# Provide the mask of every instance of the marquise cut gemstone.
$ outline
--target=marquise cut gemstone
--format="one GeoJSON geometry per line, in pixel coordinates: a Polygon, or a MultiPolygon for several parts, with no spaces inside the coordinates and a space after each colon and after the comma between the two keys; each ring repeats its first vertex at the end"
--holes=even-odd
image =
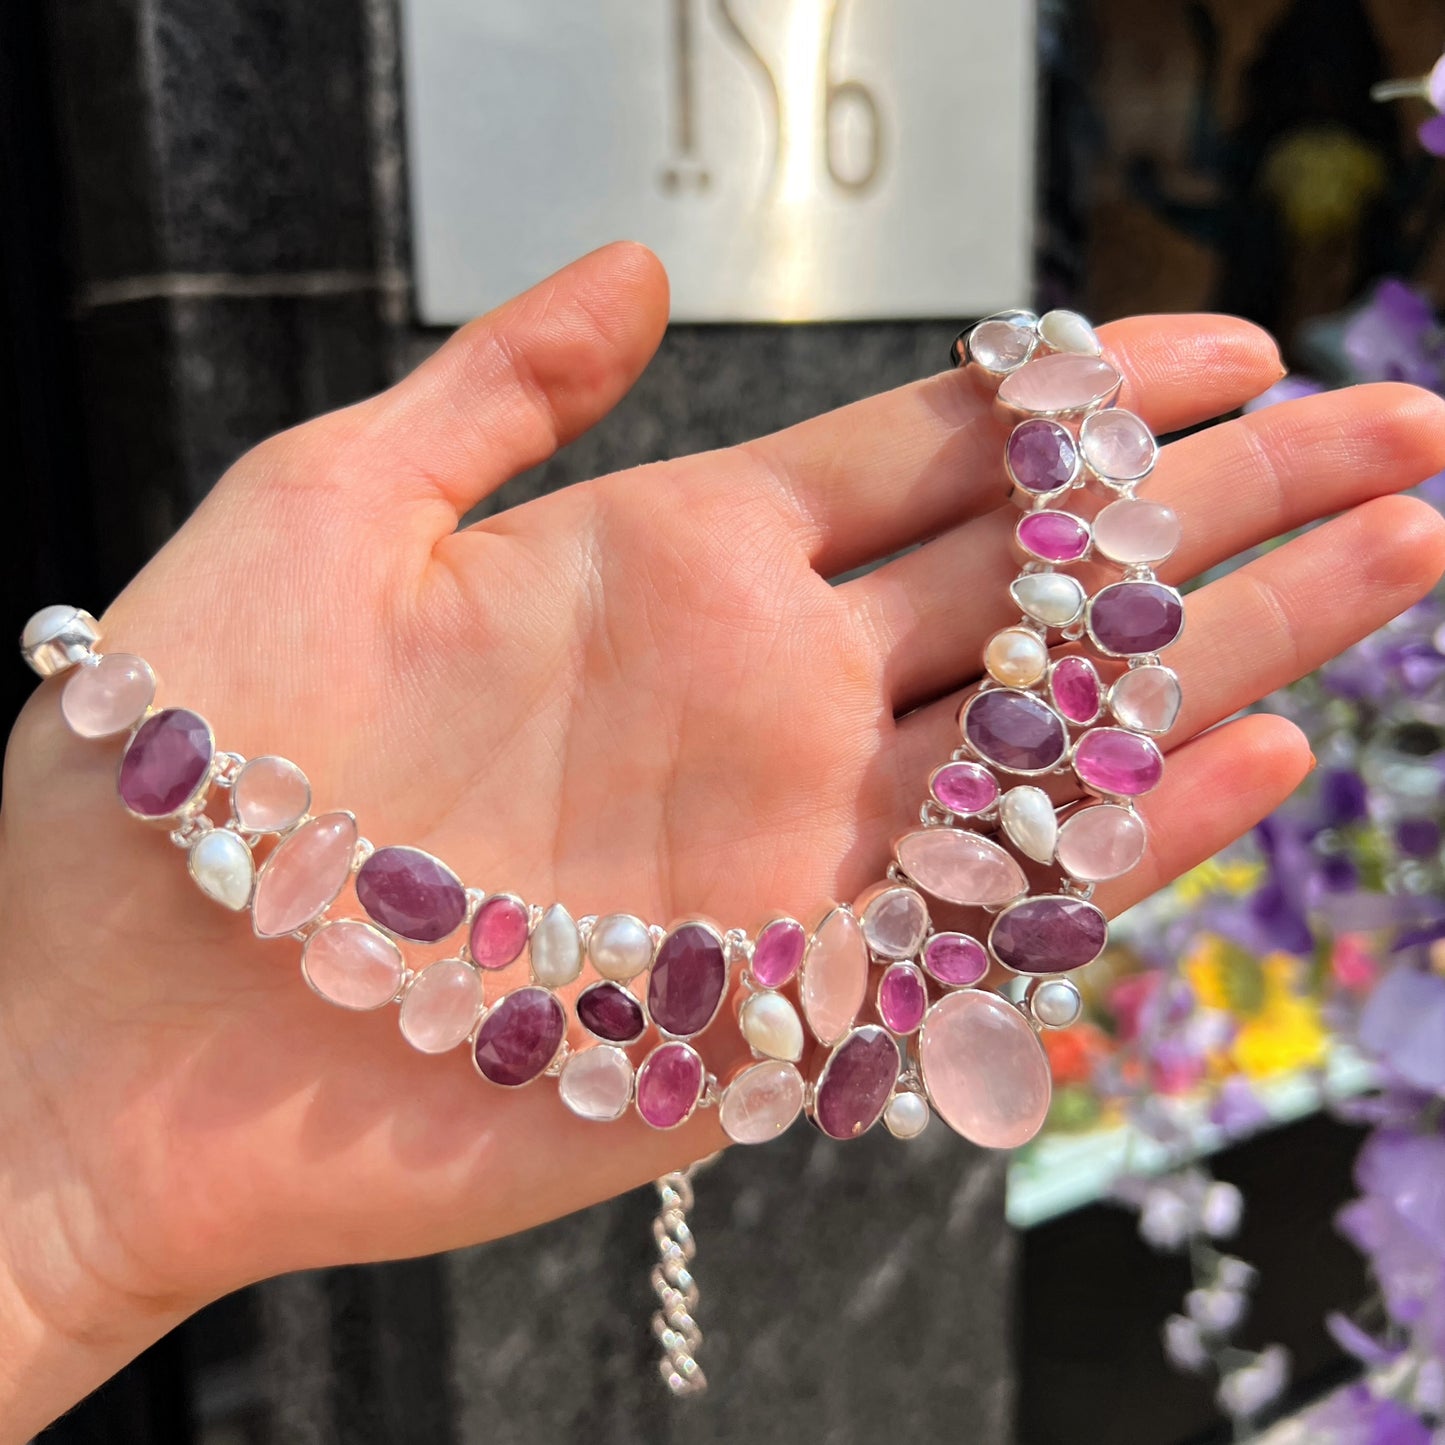
{"type": "Polygon", "coordinates": [[[945,810],[961,816],[969,816],[986,811],[997,802],[1000,790],[997,782],[986,768],[977,763],[958,761],[948,763],[937,769],[930,779],[930,793],[945,810]]]}
{"type": "Polygon", "coordinates": [[[1177,721],[1182,704],[1182,690],[1177,677],[1172,670],[1155,664],[1147,664],[1129,670],[1116,680],[1109,693],[1109,706],[1115,718],[1129,728],[1156,735],[1168,732],[1177,721]]]}
{"type": "Polygon", "coordinates": [[[440,1053],[450,1050],[468,1037],[482,1008],[483,992],[480,974],[461,959],[443,959],[430,964],[421,970],[408,986],[401,1002],[398,1021],[402,1034],[413,1047],[424,1053],[440,1053]]]}
{"type": "Polygon", "coordinates": [[[1156,744],[1149,738],[1124,729],[1098,728],[1084,735],[1077,744],[1073,761],[1074,769],[1081,782],[1094,791],[1102,794],[1127,797],[1138,796],[1151,791],[1162,779],[1164,767],[1163,758],[1156,744]]]}
{"type": "Polygon", "coordinates": [[[895,963],[885,971],[879,984],[877,1001],[880,1016],[884,1024],[895,1034],[908,1035],[914,1032],[921,1022],[928,1004],[927,988],[922,972],[912,963],[895,963]]]}
{"type": "Polygon", "coordinates": [[[1031,556],[1050,563],[1068,563],[1082,558],[1089,549],[1091,537],[1089,524],[1069,513],[1055,510],[1041,510],[1025,514],[1017,524],[1016,537],[1021,548],[1031,556]]]}
{"type": "Polygon", "coordinates": [[[1065,656],[1053,665],[1050,676],[1050,692],[1055,706],[1070,723],[1083,725],[1095,721],[1101,709],[1102,689],[1097,670],[1087,658],[1080,656],[1065,656]]]}
{"type": "Polygon", "coordinates": [[[1054,572],[1037,572],[1024,575],[1011,584],[1010,591],[1015,601],[1026,614],[1045,627],[1064,628],[1076,622],[1083,613],[1086,597],[1082,585],[1074,577],[1054,572]]]}
{"type": "Polygon", "coordinates": [[[1124,566],[1152,565],[1167,559],[1177,548],[1181,535],[1180,523],[1172,508],[1156,501],[1129,498],[1113,502],[1101,510],[1094,522],[1095,543],[1100,554],[1124,566]]]}
{"type": "Polygon", "coordinates": [[[559,1093],[565,1105],[577,1116],[591,1121],[608,1122],[621,1117],[632,1099],[633,1071],[631,1063],[624,1050],[608,1045],[600,1045],[575,1052],[563,1066],[558,1081],[559,1093]]]}
{"type": "Polygon", "coordinates": [[[479,967],[491,970],[505,968],[519,957],[527,944],[529,931],[529,911],[521,900],[509,894],[497,894],[483,901],[475,914],[470,931],[468,948],[472,959],[479,967]]]}
{"type": "Polygon", "coordinates": [[[262,938],[282,937],[298,930],[334,902],[350,874],[358,837],[355,817],[343,811],[318,815],[285,838],[267,858],[258,875],[252,903],[254,931],[262,938]]]}
{"type": "Polygon", "coordinates": [[[876,1123],[887,1103],[898,1077],[900,1057],[896,1041],[886,1029],[871,1024],[853,1030],[837,1044],[820,1074],[815,1093],[814,1116],[823,1133],[837,1140],[858,1138],[876,1123]]]}
{"type": "Polygon", "coordinates": [[[1103,950],[1109,933],[1103,913],[1091,903],[1064,895],[1045,895],[1020,901],[999,915],[990,932],[989,946],[1001,963],[1019,974],[1040,975],[1066,972],[1090,964],[1103,950]]]}
{"type": "Polygon", "coordinates": [[[1070,485],[1078,473],[1078,454],[1073,436],[1067,429],[1055,422],[1046,420],[1026,420],[1015,427],[1006,445],[1006,466],[1015,483],[1035,496],[1048,496],[1070,485]]]}
{"type": "Polygon", "coordinates": [[[750,967],[753,976],[759,985],[773,989],[781,987],[796,973],[802,962],[807,942],[807,935],[802,925],[792,918],[778,918],[772,920],[760,931],[756,940],[750,967]]]}
{"type": "Polygon", "coordinates": [[[1114,804],[1099,804],[1074,812],[1060,827],[1057,848],[1058,861],[1067,872],[1081,882],[1094,883],[1109,881],[1131,871],[1142,859],[1146,843],[1146,829],[1142,818],[1130,809],[1114,804]]]}
{"type": "Polygon", "coordinates": [[[127,809],[141,817],[159,819],[173,815],[193,800],[209,777],[214,755],[214,740],[209,725],[198,714],[182,708],[169,708],[151,715],[134,733],[121,760],[118,777],[118,792],[127,809]]]}
{"type": "Polygon", "coordinates": [[[579,1022],[595,1037],[612,1043],[627,1044],[640,1038],[647,1025],[641,1004],[633,994],[615,981],[605,980],[589,985],[577,996],[576,1011],[579,1022]]]}
{"type": "Polygon", "coordinates": [[[1059,764],[1067,750],[1067,731],[1061,718],[1040,697],[1019,690],[1000,688],[976,693],[965,706],[962,717],[962,735],[981,758],[1007,770],[1024,774],[1046,772],[1059,764]]]}
{"type": "Polygon", "coordinates": [[[980,982],[986,975],[990,966],[988,956],[983,944],[969,935],[955,932],[944,932],[930,936],[923,951],[923,967],[938,982],[951,987],[966,987],[980,982]]]}
{"type": "Polygon", "coordinates": [[[950,993],[930,1008],[921,1029],[918,1050],[923,1081],[936,1111],[953,1130],[977,1145],[994,1148],[1016,1148],[1034,1137],[1045,1120],[1052,1094],[1048,1060],[1034,1030],[1018,1008],[992,991],[970,989],[950,993]]]}
{"type": "Polygon", "coordinates": [[[142,717],[154,698],[156,683],[153,671],[143,659],[123,652],[101,655],[92,665],[75,668],[61,695],[62,716],[72,731],[82,738],[95,739],[113,736],[130,729],[142,717]]]}
{"type": "Polygon", "coordinates": [[[803,1011],[816,1040],[829,1046],[841,1038],[853,1023],[867,995],[869,960],[867,946],[860,923],[850,911],[837,907],[823,919],[809,943],[802,968],[800,994],[803,1011]]]}
{"type": "Polygon", "coordinates": [[[801,1075],[791,1063],[767,1060],[749,1066],[730,1081],[723,1091],[719,1107],[719,1123],[732,1142],[743,1144],[765,1143],[785,1132],[802,1110],[805,1092],[801,1075]]]}
{"type": "Polygon", "coordinates": [[[1175,589],[1151,581],[1125,581],[1105,587],[1094,596],[1088,606],[1088,630],[1101,649],[1116,656],[1132,656],[1156,653],[1170,646],[1180,635],[1184,618],[1182,598],[1175,589]]]}
{"type": "Polygon", "coordinates": [[[638,1072],[636,1090],[636,1105],[639,1115],[653,1128],[664,1130],[679,1126],[691,1115],[701,1097],[705,1074],[703,1062],[695,1050],[685,1043],[669,1041],[658,1045],[644,1060],[638,1072]]]}
{"type": "Polygon", "coordinates": [[[248,833],[279,833],[291,828],[307,813],[311,802],[310,784],[302,770],[287,759],[273,756],[262,756],[250,760],[241,769],[232,787],[232,809],[238,823],[248,833]]]}
{"type": "Polygon", "coordinates": [[[1017,411],[1046,416],[1087,411],[1105,404],[1117,394],[1122,382],[1121,374],[1102,357],[1083,356],[1062,352],[1033,359],[1006,378],[1000,387],[998,395],[1001,402],[1017,411]]]}
{"type": "Polygon", "coordinates": [[[905,959],[915,956],[929,928],[929,916],[926,901],[913,889],[900,885],[882,887],[865,898],[859,911],[864,935],[872,954],[881,959],[905,959]]]}
{"type": "Polygon", "coordinates": [[[307,939],[302,956],[303,977],[318,995],[337,1006],[355,1010],[371,1010],[382,1007],[396,995],[404,978],[404,961],[396,943],[378,930],[358,920],[337,919],[323,925],[307,939]]]}
{"type": "Polygon", "coordinates": [[[561,1003],[548,989],[529,985],[505,995],[488,1011],[476,1033],[473,1051],[477,1069],[490,1082],[507,1087],[519,1087],[542,1075],[556,1056],[566,1032],[565,1012],[561,1003]]]}
{"type": "Polygon", "coordinates": [[[359,902],[372,919],[399,936],[419,942],[438,942],[460,927],[466,913],[466,895],[459,879],[443,862],[416,848],[401,846],[379,847],[362,865],[357,874],[356,889],[359,902]]]}
{"type": "Polygon", "coordinates": [[[1158,448],[1152,433],[1139,417],[1123,408],[1097,412],[1086,418],[1081,428],[1080,443],[1084,458],[1096,475],[1109,482],[1122,483],[1136,481],[1148,474],[1155,464],[1158,448]]]}
{"type": "Polygon", "coordinates": [[[924,828],[905,835],[897,844],[896,855],[901,871],[921,889],[944,902],[965,906],[998,907],[1019,897],[1027,891],[1027,880],[1017,861],[1001,846],[970,831],[946,827],[924,828]]]}
{"type": "Polygon", "coordinates": [[[660,1030],[680,1038],[689,1037],[703,1030],[711,1022],[721,1001],[727,983],[728,969],[722,941],[714,930],[701,922],[686,922],[673,929],[659,946],[649,979],[648,1013],[660,1030]]]}

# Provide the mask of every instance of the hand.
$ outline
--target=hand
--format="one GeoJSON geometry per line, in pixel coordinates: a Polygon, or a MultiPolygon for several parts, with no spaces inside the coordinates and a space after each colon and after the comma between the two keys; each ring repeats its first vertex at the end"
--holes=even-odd
{"type": "MultiPolygon", "coordinates": [[[[460,333],[392,391],[266,442],[242,459],[104,617],[105,647],[140,652],[159,672],[163,699],[202,711],[227,749],[289,755],[311,778],[318,808],[352,807],[367,837],[431,849],[475,885],[566,903],[575,915],[625,908],[659,923],[691,910],[748,928],[773,906],[808,918],[882,875],[889,841],[916,813],[928,772],[955,746],[958,693],[976,677],[982,641],[1008,618],[1013,508],[1003,504],[1000,430],[963,376],[948,372],[749,444],[582,483],[457,531],[460,515],[608,412],[645,366],[666,324],[666,280],[648,252],[624,245],[595,253],[460,333]],[[930,537],[926,545],[838,587],[827,580],[930,537]]],[[[322,1004],[299,980],[295,942],[264,943],[198,893],[167,842],[124,816],[112,793],[117,749],[66,734],[49,683],[21,718],[6,760],[0,896],[11,949],[0,987],[0,1339],[0,1417],[21,1439],[194,1307],[247,1281],[289,1269],[439,1250],[511,1232],[625,1189],[719,1146],[715,1114],[660,1136],[631,1118],[607,1127],[572,1119],[547,1084],[508,1095],[479,1081],[464,1058],[416,1055],[398,1037],[393,1012],[352,1016],[322,1004]]],[[[1445,524],[1423,504],[1389,495],[1445,467],[1442,402],[1403,386],[1376,386],[1284,405],[1169,446],[1150,489],[1179,510],[1186,542],[1167,570],[1179,582],[1270,536],[1329,513],[1344,514],[1190,596],[1188,631],[1173,655],[1188,697],[1165,784],[1144,802],[1153,844],[1147,863],[1104,898],[1119,910],[1231,841],[1285,798],[1311,765],[1307,744],[1290,724],[1262,715],[1214,726],[1370,631],[1425,593],[1445,565],[1445,524]]],[[[1108,327],[1105,344],[1132,381],[1123,401],[1167,432],[1235,408],[1281,374],[1274,345],[1251,325],[1221,318],[1166,317],[1108,327]]]]}

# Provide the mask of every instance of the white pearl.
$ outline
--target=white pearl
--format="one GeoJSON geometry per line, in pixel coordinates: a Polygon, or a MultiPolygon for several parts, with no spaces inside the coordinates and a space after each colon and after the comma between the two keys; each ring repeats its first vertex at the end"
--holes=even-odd
{"type": "Polygon", "coordinates": [[[575,980],[581,972],[582,948],[580,935],[574,920],[563,905],[555,903],[546,909],[531,936],[530,945],[532,973],[537,983],[550,988],[561,987],[575,980]]]}
{"type": "Polygon", "coordinates": [[[801,1059],[804,1045],[803,1027],[797,1012],[787,998],[777,993],[763,992],[752,995],[744,1002],[739,1015],[740,1032],[750,1046],[766,1057],[791,1062],[801,1059]]]}
{"type": "Polygon", "coordinates": [[[1043,676],[1048,664],[1048,653],[1044,642],[1037,634],[1026,628],[1015,627],[1000,631],[990,639],[985,651],[985,665],[991,676],[1003,685],[1015,687],[1029,687],[1043,676]]]}
{"type": "Polygon", "coordinates": [[[190,846],[188,864],[191,875],[204,893],[227,908],[238,911],[246,907],[251,897],[255,874],[254,858],[250,850],[238,835],[226,829],[215,829],[205,833],[190,846]]]}
{"type": "Polygon", "coordinates": [[[645,922],[631,915],[613,914],[599,918],[590,935],[588,953],[594,967],[602,977],[619,982],[629,981],[649,965],[652,956],[653,940],[645,922]]]}
{"type": "Polygon", "coordinates": [[[890,1133],[900,1139],[913,1139],[924,1131],[930,1120],[930,1110],[926,1101],[919,1094],[904,1091],[897,1094],[891,1099],[884,1112],[884,1122],[890,1133]]]}
{"type": "Polygon", "coordinates": [[[1046,313],[1040,320],[1039,331],[1044,341],[1052,350],[1082,355],[1097,356],[1101,351],[1101,343],[1095,330],[1084,317],[1073,311],[1058,309],[1046,313]]]}
{"type": "Polygon", "coordinates": [[[59,605],[50,605],[36,612],[26,624],[22,634],[21,645],[23,649],[30,649],[57,636],[77,616],[78,610],[75,606],[59,605]]]}
{"type": "Polygon", "coordinates": [[[1029,994],[1029,1005],[1034,1018],[1043,1026],[1054,1029],[1065,1028],[1076,1022],[1082,1013],[1082,1000],[1077,988],[1069,979],[1055,978],[1040,981],[1029,994]]]}
{"type": "Polygon", "coordinates": [[[1005,831],[1010,840],[1031,859],[1043,863],[1049,862],[1054,854],[1058,832],[1057,817],[1051,800],[1043,789],[1033,786],[1018,786],[1005,793],[1000,803],[1000,817],[1005,831]]]}
{"type": "Polygon", "coordinates": [[[1040,572],[1021,576],[1011,586],[1011,594],[1025,613],[1046,626],[1057,627],[1069,626],[1079,618],[1083,611],[1085,596],[1082,586],[1075,578],[1060,573],[1040,572]]]}

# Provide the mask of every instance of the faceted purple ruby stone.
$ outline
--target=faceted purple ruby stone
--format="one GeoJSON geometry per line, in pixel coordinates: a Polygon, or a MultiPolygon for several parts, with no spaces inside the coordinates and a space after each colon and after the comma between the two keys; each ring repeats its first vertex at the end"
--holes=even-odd
{"type": "Polygon", "coordinates": [[[1125,729],[1099,728],[1084,735],[1076,746],[1073,764],[1076,774],[1085,785],[1101,794],[1131,797],[1149,792],[1161,781],[1164,768],[1163,755],[1151,739],[1125,729]]]}
{"type": "Polygon", "coordinates": [[[1069,484],[1077,473],[1077,447],[1070,431],[1056,422],[1042,418],[1022,421],[1012,432],[1007,443],[1007,459],[1009,471],[1018,485],[1035,494],[1051,493],[1069,484]]]}
{"type": "Polygon", "coordinates": [[[896,1082],[900,1061],[898,1047],[890,1033],[876,1025],[865,1025],[850,1032],[836,1047],[819,1079],[814,1108],[816,1122],[825,1134],[839,1140],[850,1140],[866,1132],[880,1117],[896,1082]]]}
{"type": "Polygon", "coordinates": [[[651,1126],[658,1129],[670,1129],[682,1123],[696,1106],[704,1084],[704,1070],[701,1058],[689,1045],[670,1041],[655,1048],[643,1062],[638,1074],[636,1086],[636,1101],[639,1114],[651,1126]]]}
{"type": "Polygon", "coordinates": [[[195,713],[177,707],[158,712],[145,721],[132,738],[121,761],[118,777],[118,792],[129,810],[144,817],[161,818],[173,814],[193,797],[209,772],[214,754],[214,744],[209,725],[195,713]]]}
{"type": "Polygon", "coordinates": [[[969,935],[951,932],[933,934],[925,945],[923,953],[924,968],[940,983],[951,986],[968,986],[978,983],[986,974],[989,967],[988,956],[982,944],[969,935]]]}
{"type": "Polygon", "coordinates": [[[1063,511],[1042,510],[1027,514],[1017,523],[1016,534],[1019,544],[1026,552],[1045,561],[1063,563],[1079,560],[1089,548],[1091,528],[1079,518],[1063,511]]]}
{"type": "Polygon", "coordinates": [[[999,790],[997,782],[983,766],[972,762],[956,761],[944,765],[935,772],[930,783],[930,789],[935,799],[947,810],[962,816],[977,814],[990,808],[998,800],[999,790]]]}
{"type": "Polygon", "coordinates": [[[1097,672],[1088,658],[1071,656],[1060,659],[1054,666],[1050,678],[1050,690],[1055,704],[1069,721],[1081,724],[1092,722],[1098,715],[1101,705],[1101,686],[1097,672]]]}
{"type": "Polygon", "coordinates": [[[1035,975],[1063,973],[1089,964],[1102,952],[1108,937],[1106,918],[1096,906],[1082,900],[1060,895],[1046,895],[1021,901],[1000,914],[992,929],[989,942],[994,954],[1003,964],[1016,972],[1035,975]]]}
{"type": "Polygon", "coordinates": [[[711,929],[700,923],[684,923],[669,933],[660,946],[649,977],[648,1012],[661,1031],[679,1037],[689,1037],[705,1028],[715,1013],[726,985],[728,971],[722,944],[711,929]]]}
{"type": "Polygon", "coordinates": [[[1067,744],[1066,728],[1058,715],[1039,698],[1029,693],[1012,689],[991,689],[975,695],[966,706],[963,721],[963,735],[981,756],[1010,771],[1032,773],[1046,771],[1062,760],[1067,744]]]}
{"type": "Polygon", "coordinates": [[[466,910],[466,894],[457,876],[438,860],[416,848],[396,846],[377,849],[357,871],[356,894],[363,908],[376,922],[400,936],[420,942],[436,942],[452,933],[463,921],[466,910]]]}
{"type": "Polygon", "coordinates": [[[586,1029],[596,1037],[612,1043],[631,1043],[640,1037],[645,1027],[645,1019],[640,1002],[626,989],[616,982],[603,981],[587,987],[577,998],[576,1009],[578,1019],[586,1029]]]}
{"type": "Polygon", "coordinates": [[[764,988],[778,989],[793,976],[801,965],[806,945],[807,934],[801,924],[789,917],[771,920],[761,931],[755,943],[751,966],[752,977],[764,988]]]}
{"type": "Polygon", "coordinates": [[[487,1013],[476,1035],[474,1053],[477,1069],[492,1083],[514,1088],[527,1083],[543,1073],[555,1057],[565,1035],[566,1023],[562,1004],[549,990],[529,985],[506,995],[487,1013]]]}
{"type": "Polygon", "coordinates": [[[889,1029],[896,1034],[905,1035],[913,1033],[921,1023],[928,1004],[927,988],[921,971],[911,963],[896,963],[887,969],[879,985],[878,1002],[880,1016],[889,1029]]]}
{"type": "Polygon", "coordinates": [[[1102,649],[1115,655],[1130,656],[1159,652],[1177,640],[1183,625],[1183,604],[1178,592],[1157,582],[1125,581],[1103,588],[1089,603],[1088,628],[1102,649]]]}

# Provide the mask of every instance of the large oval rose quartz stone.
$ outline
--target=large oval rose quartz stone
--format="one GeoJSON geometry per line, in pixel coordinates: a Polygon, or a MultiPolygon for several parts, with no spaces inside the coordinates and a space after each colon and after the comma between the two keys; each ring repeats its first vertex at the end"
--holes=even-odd
{"type": "Polygon", "coordinates": [[[481,978],[475,969],[460,959],[443,959],[428,965],[417,974],[402,999],[399,1014],[399,1024],[402,1034],[412,1046],[425,1053],[442,1053],[458,1045],[470,1034],[482,1007],[483,997],[481,978]]]}
{"type": "Polygon", "coordinates": [[[372,1010],[383,1006],[397,994],[405,974],[401,952],[393,941],[378,930],[358,920],[340,919],[326,923],[308,938],[303,950],[302,965],[304,978],[318,995],[337,1006],[355,1010],[372,1010]]]}
{"type": "Polygon", "coordinates": [[[1067,732],[1062,719],[1046,703],[1033,694],[1016,689],[996,688],[977,693],[965,706],[961,720],[963,737],[983,759],[1010,771],[1026,774],[1048,771],[1060,762],[1067,748],[1067,732]]]}
{"type": "Polygon", "coordinates": [[[1130,809],[1114,804],[1101,804],[1074,812],[1060,827],[1056,852],[1059,863],[1077,880],[1088,883],[1109,881],[1131,871],[1142,859],[1146,842],[1144,819],[1130,809]]]}
{"type": "Polygon", "coordinates": [[[800,997],[805,1018],[815,1038],[825,1046],[838,1042],[852,1025],[866,997],[869,966],[868,950],[860,923],[849,910],[835,908],[822,920],[807,948],[801,976],[800,997]]]}
{"type": "Polygon", "coordinates": [[[636,1105],[639,1115],[653,1128],[664,1130],[679,1126],[691,1115],[701,1097],[705,1075],[702,1059],[693,1048],[683,1042],[664,1042],[650,1052],[639,1069],[636,1088],[636,1105]]]}
{"type": "Polygon", "coordinates": [[[1001,846],[972,832],[948,827],[920,829],[904,836],[897,844],[896,855],[901,871],[919,887],[940,900],[962,906],[999,907],[1025,894],[1029,883],[1017,861],[1001,846]]]}
{"type": "Polygon", "coordinates": [[[254,931],[262,938],[281,937],[296,931],[328,907],[349,878],[358,836],[355,818],[347,812],[335,812],[317,816],[285,838],[269,856],[259,873],[252,905],[254,931]]]}
{"type": "Polygon", "coordinates": [[[722,942],[712,928],[700,922],[687,922],[673,929],[660,945],[650,973],[647,1000],[649,1015],[661,1031],[683,1039],[704,1030],[714,1017],[727,984],[728,969],[722,942]]]}
{"type": "Polygon", "coordinates": [[[110,653],[99,657],[93,664],[76,668],[61,695],[61,710],[66,723],[78,736],[89,739],[109,737],[129,729],[142,717],[154,698],[156,683],[153,671],[142,658],[124,653],[110,653]]]}
{"type": "Polygon", "coordinates": [[[128,809],[141,817],[158,819],[171,816],[193,800],[209,776],[214,753],[214,742],[210,727],[199,715],[186,709],[172,708],[152,714],[136,731],[122,757],[118,775],[118,793],[128,809]]]}
{"type": "Polygon", "coordinates": [[[1097,728],[1083,736],[1076,746],[1073,764],[1077,776],[1088,787],[1101,794],[1131,797],[1149,792],[1162,780],[1164,760],[1157,746],[1151,739],[1125,729],[1097,728]]]}
{"type": "Polygon", "coordinates": [[[748,1066],[730,1082],[723,1091],[719,1108],[719,1123],[732,1142],[743,1144],[762,1144],[783,1134],[801,1112],[804,1101],[804,1085],[800,1073],[791,1063],[769,1060],[748,1066]]]}
{"type": "Polygon", "coordinates": [[[529,985],[503,996],[487,1013],[477,1031],[473,1049],[477,1069],[488,1081],[506,1087],[519,1087],[539,1077],[553,1061],[566,1033],[564,1006],[548,989],[529,985]]]}
{"type": "Polygon", "coordinates": [[[813,1116],[823,1132],[836,1140],[856,1139],[875,1124],[885,1108],[897,1079],[901,1059],[896,1042],[885,1028],[869,1024],[851,1031],[834,1049],[817,1081],[813,1116]]]}
{"type": "Polygon", "coordinates": [[[989,945],[996,959],[1015,972],[1035,976],[1063,973],[1085,966],[1100,955],[1108,939],[1107,923],[1102,912],[1091,903],[1064,895],[1044,895],[1024,900],[1001,913],[990,930],[989,945]]]}
{"type": "Polygon", "coordinates": [[[753,977],[763,988],[776,989],[791,979],[801,965],[807,942],[807,935],[802,925],[792,918],[783,917],[771,920],[758,934],[750,966],[753,977]]]}
{"type": "Polygon", "coordinates": [[[466,895],[459,879],[445,864],[417,848],[392,846],[377,849],[363,864],[357,873],[356,886],[358,900],[374,921],[402,937],[421,942],[436,942],[446,937],[462,924],[466,910],[466,895]]]}
{"type": "Polygon", "coordinates": [[[1051,1099],[1051,1080],[1047,1058],[1035,1032],[1021,1012],[1007,1000],[988,990],[963,990],[946,995],[929,1009],[919,1036],[919,1059],[925,1087],[936,1111],[953,1130],[977,1145],[993,1148],[1015,1148],[1033,1139],[1045,1120],[1051,1099]]]}
{"type": "Polygon", "coordinates": [[[1085,411],[1105,404],[1118,392],[1122,379],[1118,371],[1102,357],[1059,353],[1035,358],[1006,378],[999,388],[998,397],[1001,402],[1017,411],[1039,416],[1055,415],[1085,411]]]}
{"type": "Polygon", "coordinates": [[[1160,652],[1176,641],[1182,630],[1184,618],[1182,598],[1176,590],[1156,582],[1142,581],[1124,581],[1101,589],[1088,603],[1086,626],[1101,650],[1116,656],[1126,657],[1160,652]]]}

